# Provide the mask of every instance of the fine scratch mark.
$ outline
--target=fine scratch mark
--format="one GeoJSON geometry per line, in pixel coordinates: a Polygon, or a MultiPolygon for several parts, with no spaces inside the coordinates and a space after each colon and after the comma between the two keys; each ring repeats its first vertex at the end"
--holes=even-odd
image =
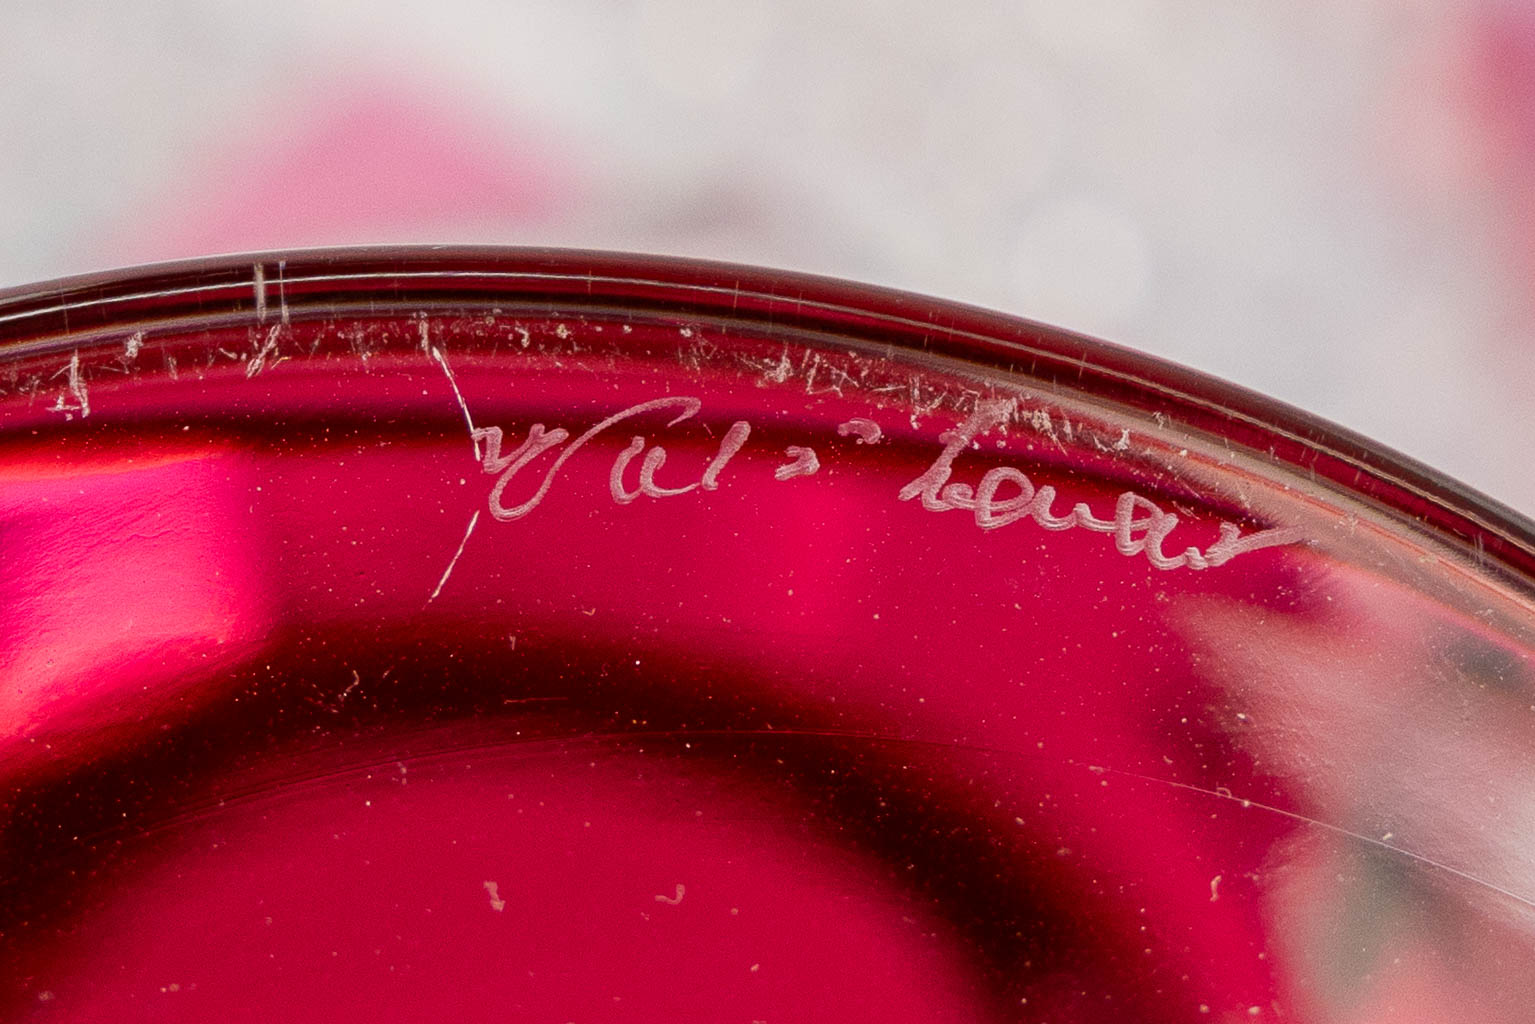
{"type": "Polygon", "coordinates": [[[669,896],[658,894],[654,896],[656,902],[662,903],[674,906],[679,905],[682,901],[685,895],[686,890],[685,885],[681,883],[677,883],[675,887],[675,896],[669,896]]]}
{"type": "MultiPolygon", "coordinates": [[[[1360,842],[1412,860],[1503,896],[1531,909],[1535,909],[1535,900],[1451,865],[1381,839],[1303,814],[1235,795],[1223,787],[1218,791],[1205,787],[1111,767],[1082,765],[1096,774],[1110,773],[1148,783],[1163,785],[1239,804],[1244,808],[1256,808],[1360,842]]],[[[861,730],[829,729],[792,729],[725,729],[688,731],[691,736],[768,737],[779,739],[797,736],[817,736],[905,746],[928,747],[952,752],[955,747],[980,753],[1008,756],[1024,756],[1026,752],[981,744],[942,742],[861,730]]],[[[666,737],[674,734],[663,731],[653,732],[625,732],[621,735],[628,740],[642,740],[652,736],[666,737]]],[[[586,734],[586,740],[599,739],[609,734],[599,732],[586,734]]],[[[658,895],[659,902],[674,902],[658,895]]]]}
{"type": "Polygon", "coordinates": [[[456,551],[452,557],[445,571],[428,599],[428,605],[437,598],[448,581],[459,559],[462,555],[476,526],[480,512],[477,508],[472,515],[465,533],[456,551]]]}
{"type": "Polygon", "coordinates": [[[124,360],[128,363],[134,362],[141,351],[145,336],[143,331],[136,331],[125,340],[124,360]]]}
{"type": "Polygon", "coordinates": [[[78,412],[82,419],[89,415],[90,407],[86,386],[80,371],[79,353],[77,349],[72,352],[70,363],[67,368],[68,372],[67,391],[74,399],[75,405],[66,404],[65,395],[61,393],[50,411],[65,413],[66,418],[72,418],[73,413],[78,412]]]}
{"type": "Polygon", "coordinates": [[[265,341],[261,348],[246,365],[246,378],[250,379],[261,373],[266,366],[267,359],[276,352],[278,337],[281,327],[280,323],[274,325],[268,330],[265,341]]]}
{"type": "Polygon", "coordinates": [[[488,896],[491,909],[496,912],[503,912],[506,906],[506,901],[500,896],[497,882],[489,880],[483,882],[483,886],[488,896]]]}
{"type": "Polygon", "coordinates": [[[256,262],[253,266],[253,287],[256,309],[257,323],[264,323],[267,315],[267,303],[265,273],[264,265],[256,262]]]}
{"type": "Polygon", "coordinates": [[[778,361],[770,367],[765,375],[764,379],[775,384],[782,384],[786,382],[791,374],[792,366],[789,359],[787,346],[785,345],[778,361]]]}
{"type": "Polygon", "coordinates": [[[447,361],[440,349],[435,346],[431,346],[430,351],[432,356],[441,366],[464,416],[470,435],[476,462],[481,462],[482,458],[478,434],[472,420],[471,414],[467,404],[462,395],[447,361]]]}
{"type": "MultiPolygon", "coordinates": [[[[1504,887],[1446,863],[1372,836],[1297,812],[1234,795],[1223,787],[1213,790],[1205,787],[1114,768],[1094,768],[1101,772],[1107,772],[1150,783],[1168,786],[1239,804],[1244,808],[1257,808],[1305,824],[1399,855],[1501,895],[1531,909],[1535,909],[1535,898],[1527,897],[1504,887]]],[[[1214,883],[1212,883],[1212,900],[1214,896],[1214,883]]]]}
{"type": "Polygon", "coordinates": [[[278,279],[277,283],[280,311],[280,322],[284,325],[288,325],[290,321],[290,314],[286,298],[285,283],[285,276],[286,260],[279,260],[277,264],[278,279]]]}
{"type": "Polygon", "coordinates": [[[1122,429],[1119,436],[1112,444],[1105,444],[1093,436],[1089,436],[1098,451],[1106,453],[1122,453],[1128,451],[1131,445],[1129,429],[1122,429]]]}

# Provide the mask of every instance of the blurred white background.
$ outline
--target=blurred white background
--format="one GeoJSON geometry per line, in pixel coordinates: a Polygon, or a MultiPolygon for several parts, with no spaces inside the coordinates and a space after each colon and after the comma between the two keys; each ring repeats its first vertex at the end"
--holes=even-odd
{"type": "Polygon", "coordinates": [[[211,0],[116,5],[10,0],[0,45],[0,285],[153,260],[249,249],[391,241],[578,245],[685,254],[820,272],[965,300],[1085,331],[1202,369],[1304,407],[1429,462],[1527,513],[1535,512],[1535,478],[1526,456],[1535,410],[1535,6],[1485,0],[1311,0],[1239,5],[1208,0],[954,0],[941,4],[792,0],[771,4],[639,0],[239,3],[211,0]]]}

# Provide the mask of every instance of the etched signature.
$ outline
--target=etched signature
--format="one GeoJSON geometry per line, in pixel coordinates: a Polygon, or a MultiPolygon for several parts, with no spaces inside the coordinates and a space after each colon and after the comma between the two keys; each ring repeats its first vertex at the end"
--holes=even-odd
{"type": "MultiPolygon", "coordinates": [[[[1218,537],[1205,551],[1191,545],[1175,556],[1165,553],[1164,544],[1181,519],[1143,495],[1128,490],[1118,496],[1112,518],[1100,518],[1082,501],[1061,516],[1052,511],[1057,495],[1053,485],[1036,486],[1025,472],[1007,465],[988,469],[976,484],[950,482],[956,460],[977,438],[1005,422],[1013,403],[983,401],[963,424],[938,436],[944,447],[928,468],[896,493],[897,501],[917,500],[931,512],[969,511],[980,530],[993,530],[1030,518],[1042,529],[1060,531],[1075,528],[1112,535],[1116,550],[1126,556],[1143,555],[1155,569],[1205,569],[1223,564],[1244,553],[1304,540],[1298,527],[1275,527],[1244,535],[1237,525],[1223,521],[1218,524],[1218,537]]],[[[470,428],[476,448],[484,441],[483,472],[497,477],[488,497],[489,512],[497,521],[513,521],[531,514],[548,494],[562,468],[575,453],[605,430],[648,413],[673,412],[665,426],[672,427],[698,414],[703,403],[696,397],[678,396],[644,401],[606,417],[572,440],[569,431],[534,423],[517,449],[506,453],[504,432],[498,427],[470,428]],[[540,455],[559,449],[529,498],[510,506],[505,503],[508,486],[540,455]]],[[[721,473],[747,442],[752,428],[744,419],[731,425],[699,479],[665,485],[657,480],[667,461],[666,449],[637,434],[615,458],[608,475],[612,500],[625,505],[641,497],[664,499],[719,487],[721,473]],[[625,483],[634,460],[640,459],[635,487],[625,483]]],[[[813,447],[797,445],[784,450],[790,461],[774,469],[777,481],[816,474],[821,463],[813,447]]],[[[855,436],[859,444],[879,442],[882,431],[872,420],[856,418],[838,426],[840,436],[855,436]]]]}
{"type": "MultiPolygon", "coordinates": [[[[670,397],[633,405],[600,421],[566,446],[549,466],[532,497],[510,508],[503,505],[504,491],[519,471],[542,453],[565,444],[571,435],[561,427],[548,431],[542,423],[532,424],[523,443],[509,455],[503,455],[504,434],[498,427],[472,429],[473,440],[486,442],[482,465],[486,474],[499,475],[489,495],[489,509],[495,520],[510,521],[526,516],[543,501],[560,470],[573,454],[607,428],[648,412],[665,409],[681,410],[665,425],[671,427],[697,414],[703,403],[694,397],[670,397]]],[[[660,498],[677,496],[699,488],[716,490],[720,473],[747,440],[751,427],[744,421],[737,421],[726,433],[716,454],[698,481],[677,487],[664,487],[656,482],[656,475],[668,458],[664,448],[657,444],[645,453],[638,472],[638,486],[630,491],[622,482],[628,466],[647,445],[644,436],[634,436],[629,446],[615,458],[609,477],[610,492],[614,501],[626,505],[641,496],[660,498]]],[[[790,475],[806,475],[815,471],[816,464],[790,475]]],[[[796,467],[803,461],[792,448],[788,454],[797,457],[796,467]]]]}
{"type": "Polygon", "coordinates": [[[1301,541],[1304,537],[1298,527],[1274,527],[1246,535],[1233,523],[1219,522],[1219,538],[1205,552],[1190,546],[1178,555],[1167,556],[1162,545],[1180,521],[1177,514],[1165,511],[1153,501],[1130,490],[1119,494],[1112,519],[1097,518],[1086,504],[1078,501],[1067,514],[1059,516],[1052,512],[1057,490],[1048,484],[1036,487],[1027,475],[1014,467],[996,467],[987,471],[975,486],[949,481],[955,460],[977,437],[1005,421],[1011,403],[981,401],[972,415],[958,428],[939,435],[945,447],[927,470],[900,490],[898,500],[919,498],[923,507],[934,512],[965,510],[973,513],[975,524],[983,530],[997,529],[1030,517],[1043,529],[1057,531],[1079,527],[1093,532],[1112,533],[1117,551],[1129,557],[1144,554],[1153,567],[1165,570],[1185,568],[1199,570],[1224,564],[1242,553],[1301,541]],[[1000,499],[997,492],[1008,486],[1014,493],[1000,499]]]}

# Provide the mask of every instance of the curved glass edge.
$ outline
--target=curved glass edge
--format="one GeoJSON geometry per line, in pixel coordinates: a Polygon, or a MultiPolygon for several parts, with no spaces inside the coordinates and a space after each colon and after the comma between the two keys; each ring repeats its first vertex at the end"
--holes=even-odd
{"type": "Polygon", "coordinates": [[[380,293],[404,306],[425,307],[504,300],[551,303],[559,308],[657,309],[778,329],[855,336],[867,342],[1034,379],[1161,416],[1240,445],[1269,464],[1332,485],[1382,510],[1405,517],[1473,556],[1486,571],[1501,567],[1519,588],[1535,595],[1535,521],[1437,470],[1330,421],[1207,374],[1066,329],[965,304],[817,275],[669,256],[523,247],[397,246],[235,254],[88,274],[0,290],[0,359],[71,350],[108,335],[150,325],[173,328],[180,322],[240,323],[354,308],[377,312],[380,293]]]}

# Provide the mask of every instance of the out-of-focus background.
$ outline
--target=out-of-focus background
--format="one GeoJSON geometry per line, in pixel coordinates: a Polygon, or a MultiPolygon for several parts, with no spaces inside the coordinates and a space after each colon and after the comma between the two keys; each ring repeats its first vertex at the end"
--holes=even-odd
{"type": "Polygon", "coordinates": [[[1295,0],[1270,5],[1184,0],[952,0],[943,4],[833,0],[692,4],[674,0],[454,0],[408,5],[369,0],[247,3],[211,0],[109,5],[81,0],[12,0],[0,40],[0,285],[153,260],[249,249],[380,242],[474,242],[611,247],[735,260],[832,274],[964,300],[1086,331],[1205,370],[1324,415],[1428,462],[1528,513],[1535,512],[1530,438],[1535,438],[1535,5],[1517,0],[1295,0]]]}

